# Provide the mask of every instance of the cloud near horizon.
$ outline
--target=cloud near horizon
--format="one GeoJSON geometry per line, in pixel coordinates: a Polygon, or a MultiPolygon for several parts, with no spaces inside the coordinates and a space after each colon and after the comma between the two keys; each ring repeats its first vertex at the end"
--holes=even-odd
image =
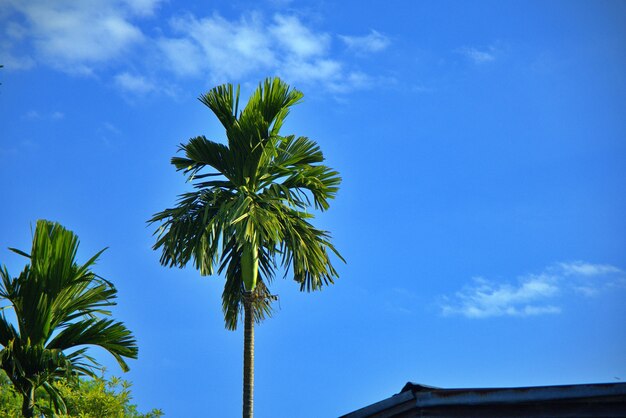
{"type": "Polygon", "coordinates": [[[581,261],[558,263],[551,265],[538,274],[529,274],[519,277],[513,282],[496,282],[480,277],[473,278],[472,283],[456,293],[452,296],[445,296],[441,305],[441,313],[445,316],[458,315],[476,319],[500,316],[532,316],[561,313],[562,309],[559,305],[558,296],[571,292],[589,297],[594,296],[604,289],[617,286],[623,286],[626,279],[625,272],[614,266],[603,264],[594,264],[581,261]]]}

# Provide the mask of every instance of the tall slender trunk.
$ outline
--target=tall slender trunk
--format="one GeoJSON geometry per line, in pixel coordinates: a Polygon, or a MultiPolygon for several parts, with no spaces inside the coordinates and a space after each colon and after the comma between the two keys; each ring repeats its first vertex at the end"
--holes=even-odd
{"type": "Polygon", "coordinates": [[[23,392],[22,413],[23,417],[27,418],[31,418],[34,416],[35,394],[35,389],[33,385],[29,385],[24,393],[23,392]]]}
{"type": "Polygon", "coordinates": [[[243,381],[243,418],[253,418],[253,403],[254,381],[254,318],[252,306],[252,299],[253,297],[251,293],[246,292],[244,296],[244,358],[243,381]]]}

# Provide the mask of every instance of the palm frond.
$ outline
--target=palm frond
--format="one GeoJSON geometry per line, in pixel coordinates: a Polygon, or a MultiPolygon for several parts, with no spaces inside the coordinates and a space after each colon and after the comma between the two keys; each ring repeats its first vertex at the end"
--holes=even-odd
{"type": "Polygon", "coordinates": [[[236,181],[239,177],[240,173],[233,169],[233,156],[231,150],[226,146],[222,144],[208,140],[203,136],[191,138],[187,144],[181,144],[180,149],[185,153],[185,157],[173,157],[171,161],[178,171],[183,170],[193,178],[193,175],[206,166],[213,168],[221,175],[232,181],[236,181]]]}
{"type": "Polygon", "coordinates": [[[246,112],[259,111],[262,115],[264,120],[268,126],[273,125],[271,134],[276,135],[282,126],[284,120],[289,113],[290,107],[300,102],[304,95],[298,90],[290,88],[290,86],[278,78],[266,78],[252,94],[242,115],[242,119],[245,118],[246,112]]]}
{"type": "Polygon", "coordinates": [[[282,211],[284,232],[285,237],[280,246],[282,257],[281,264],[288,272],[291,267],[294,276],[294,280],[300,283],[300,288],[307,291],[318,290],[324,285],[332,284],[337,273],[333,266],[329,256],[329,251],[345,262],[330,240],[330,234],[325,231],[319,230],[312,226],[300,212],[290,209],[282,211]]]}
{"type": "Polygon", "coordinates": [[[226,130],[230,129],[237,118],[239,97],[240,90],[238,85],[235,91],[232,84],[226,84],[214,88],[199,97],[199,100],[213,111],[226,130]]]}
{"type": "Polygon", "coordinates": [[[156,214],[150,219],[149,223],[161,222],[161,226],[156,230],[157,240],[153,248],[162,250],[160,263],[170,267],[184,267],[193,257],[195,266],[205,275],[213,274],[214,266],[219,258],[220,250],[219,246],[220,240],[229,221],[228,216],[232,201],[237,198],[235,194],[221,189],[213,190],[209,189],[188,193],[181,196],[178,206],[156,214]]]}
{"type": "Polygon", "coordinates": [[[97,367],[95,360],[86,354],[86,346],[99,346],[109,352],[118,362],[124,371],[129,370],[124,358],[137,358],[137,346],[134,337],[122,323],[100,317],[112,314],[107,308],[114,305],[117,292],[112,284],[90,270],[104,250],[100,251],[81,265],[76,262],[79,240],[75,234],[57,223],[41,220],[36,225],[30,255],[18,250],[14,252],[28,257],[29,263],[17,277],[11,278],[5,266],[0,267],[0,297],[8,302],[15,312],[17,328],[9,322],[3,312],[0,316],[0,342],[4,347],[0,352],[0,366],[7,374],[17,389],[25,396],[29,396],[29,388],[43,386],[50,396],[57,411],[63,411],[64,404],[51,385],[54,380],[81,375],[94,376],[93,367],[97,367]],[[68,354],[64,351],[79,348],[68,354]]]}
{"type": "Polygon", "coordinates": [[[10,342],[18,338],[19,334],[15,327],[9,322],[3,312],[0,316],[0,344],[4,347],[8,346],[10,342]]]}
{"type": "Polygon", "coordinates": [[[111,319],[87,318],[69,325],[58,334],[47,344],[46,348],[51,349],[66,350],[70,348],[85,345],[98,346],[106,350],[116,359],[123,371],[128,371],[128,366],[122,357],[133,358],[137,358],[138,351],[135,340],[131,333],[122,323],[113,321],[111,319]]]}
{"type": "Polygon", "coordinates": [[[54,410],[58,413],[63,414],[67,414],[67,406],[61,394],[57,388],[49,382],[44,382],[42,385],[48,395],[54,406],[54,410]]]}
{"type": "MultiPolygon", "coordinates": [[[[216,87],[200,97],[201,101],[211,109],[225,128],[227,146],[196,136],[180,147],[186,156],[172,158],[173,165],[187,175],[196,190],[181,195],[176,206],[155,214],[148,222],[160,224],[154,249],[161,251],[161,264],[171,267],[182,267],[192,260],[202,275],[224,274],[226,281],[222,297],[222,306],[227,329],[236,329],[245,291],[242,276],[242,255],[245,249],[246,259],[258,263],[259,277],[253,293],[254,318],[258,321],[271,314],[271,304],[275,299],[267,287],[275,275],[278,259],[286,274],[291,271],[303,290],[317,290],[323,285],[332,283],[337,274],[330,260],[331,252],[343,260],[331,243],[329,233],[314,228],[309,222],[314,216],[305,210],[313,204],[319,211],[328,209],[330,200],[336,196],[341,179],[338,173],[323,164],[324,157],[318,144],[306,137],[280,136],[280,129],[292,106],[300,102],[304,95],[277,78],[267,78],[254,91],[242,111],[238,111],[239,90],[229,84],[216,87]]],[[[246,270],[254,277],[257,269],[246,261],[246,270]]],[[[253,280],[246,279],[247,286],[252,287],[253,280]]]]}

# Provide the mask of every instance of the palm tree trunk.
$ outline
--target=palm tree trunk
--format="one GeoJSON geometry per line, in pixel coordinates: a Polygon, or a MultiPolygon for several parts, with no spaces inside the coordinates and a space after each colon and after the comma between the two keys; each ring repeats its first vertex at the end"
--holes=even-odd
{"type": "Polygon", "coordinates": [[[23,417],[28,418],[32,418],[34,415],[35,393],[35,389],[33,385],[29,385],[24,393],[23,392],[22,413],[23,417]]]}
{"type": "Polygon", "coordinates": [[[243,418],[253,418],[253,402],[254,380],[254,318],[252,310],[252,299],[253,297],[251,293],[246,292],[244,295],[244,364],[243,377],[243,418]]]}

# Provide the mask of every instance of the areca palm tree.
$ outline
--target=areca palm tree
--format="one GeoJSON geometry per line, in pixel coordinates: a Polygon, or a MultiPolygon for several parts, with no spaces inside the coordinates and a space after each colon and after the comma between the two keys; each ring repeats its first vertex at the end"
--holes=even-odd
{"type": "Polygon", "coordinates": [[[335,198],[341,179],[337,172],[322,164],[324,157],[318,145],[307,137],[281,136],[280,130],[291,107],[300,101],[304,95],[277,78],[267,79],[254,91],[243,110],[239,110],[239,89],[230,84],[215,87],[199,98],[216,116],[225,129],[227,144],[217,143],[200,135],[179,146],[184,155],[172,158],[172,164],[193,183],[194,190],[181,195],[176,206],[155,214],[149,222],[160,224],[154,249],[161,249],[162,265],[184,267],[190,260],[202,275],[224,274],[226,280],[222,296],[222,305],[226,328],[236,330],[241,311],[244,319],[244,360],[243,417],[253,417],[254,351],[254,324],[271,314],[271,303],[276,297],[267,289],[278,270],[292,276],[303,291],[313,291],[332,283],[337,274],[328,253],[341,257],[330,241],[329,233],[314,227],[310,222],[314,215],[306,210],[312,205],[321,212],[329,208],[329,200],[335,198]]]}
{"type": "Polygon", "coordinates": [[[39,220],[36,225],[30,254],[14,249],[10,250],[28,258],[29,262],[17,277],[12,278],[5,265],[0,268],[0,302],[10,302],[0,308],[0,344],[4,347],[0,352],[0,366],[6,373],[19,393],[23,396],[22,413],[24,417],[33,417],[35,404],[35,390],[42,386],[49,395],[57,411],[65,412],[65,404],[59,392],[52,383],[57,380],[85,376],[97,377],[98,363],[87,352],[88,346],[98,346],[109,352],[125,372],[129,367],[123,358],[137,358],[138,349],[131,333],[122,323],[105,317],[112,313],[107,309],[115,304],[116,290],[111,283],[93,273],[90,269],[104,250],[99,252],[82,265],[77,263],[76,258],[79,242],[77,236],[57,223],[39,220]],[[17,328],[5,313],[12,308],[17,328]]]}

